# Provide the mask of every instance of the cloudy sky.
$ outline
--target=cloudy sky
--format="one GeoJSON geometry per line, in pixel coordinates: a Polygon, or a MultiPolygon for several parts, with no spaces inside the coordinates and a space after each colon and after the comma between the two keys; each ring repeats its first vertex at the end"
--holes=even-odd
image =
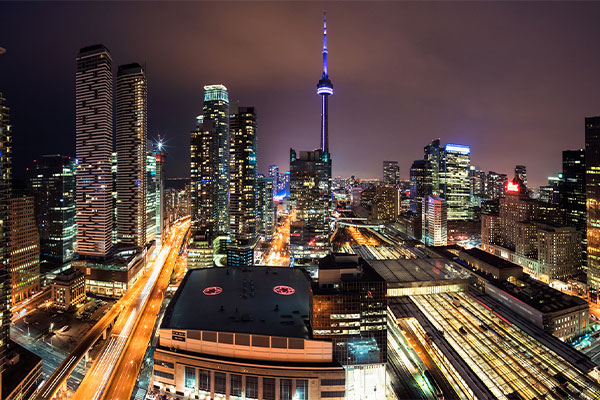
{"type": "Polygon", "coordinates": [[[336,93],[330,98],[330,145],[335,176],[380,177],[382,159],[399,160],[404,178],[413,160],[422,157],[423,148],[431,139],[471,145],[472,163],[484,169],[511,174],[515,164],[526,164],[531,183],[538,186],[561,169],[561,150],[584,147],[584,117],[600,114],[600,52],[598,48],[600,3],[519,3],[291,2],[199,2],[1,3],[0,8],[0,45],[8,50],[0,59],[0,88],[11,109],[14,134],[15,173],[19,176],[37,155],[53,153],[75,154],[74,103],[75,57],[80,47],[102,42],[112,53],[114,67],[131,62],[145,63],[149,82],[149,136],[164,135],[168,141],[168,177],[189,175],[189,134],[202,107],[203,85],[221,82],[228,87],[231,99],[257,108],[259,128],[258,149],[259,170],[264,173],[270,164],[279,164],[283,170],[289,167],[289,147],[305,151],[319,146],[320,103],[315,90],[320,75],[322,10],[328,10],[329,73],[336,93]]]}

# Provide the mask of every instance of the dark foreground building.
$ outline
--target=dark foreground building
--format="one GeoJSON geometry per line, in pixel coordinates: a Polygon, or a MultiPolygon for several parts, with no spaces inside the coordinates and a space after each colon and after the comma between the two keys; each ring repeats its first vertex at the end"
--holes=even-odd
{"type": "Polygon", "coordinates": [[[160,328],[160,338],[155,352],[153,386],[158,391],[193,398],[238,398],[274,400],[311,399],[345,399],[345,369],[334,359],[333,342],[313,336],[310,281],[302,270],[289,268],[251,267],[253,268],[226,267],[189,270],[167,309],[160,328]]]}

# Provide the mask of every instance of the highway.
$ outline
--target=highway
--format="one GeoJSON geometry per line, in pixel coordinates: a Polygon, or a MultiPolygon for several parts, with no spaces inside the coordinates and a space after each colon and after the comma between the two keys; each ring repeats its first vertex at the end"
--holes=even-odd
{"type": "MultiPolygon", "coordinates": [[[[170,249],[168,245],[165,245],[154,262],[127,292],[88,332],[74,349],[62,362],[49,378],[45,381],[40,389],[32,398],[38,400],[52,399],[63,385],[65,381],[71,374],[79,362],[102,334],[115,320],[120,321],[118,320],[129,319],[129,314],[139,305],[137,301],[145,291],[147,297],[154,282],[148,288],[148,284],[152,277],[155,281],[160,269],[156,266],[162,266],[170,249]],[[128,311],[122,314],[123,309],[128,311]]],[[[124,345],[122,336],[118,336],[115,340],[114,334],[107,347],[113,349],[118,345],[124,345]]],[[[128,328],[131,329],[133,324],[129,321],[128,328]]]]}
{"type": "MultiPolygon", "coordinates": [[[[150,342],[155,324],[173,272],[178,261],[179,242],[175,242],[171,247],[170,253],[136,327],[133,332],[132,336],[123,353],[119,362],[113,372],[105,391],[101,399],[114,400],[127,400],[131,397],[142,363],[150,342]]],[[[177,239],[182,235],[176,235],[177,239]]],[[[80,398],[76,395],[75,399],[80,398]]],[[[83,393],[87,393],[84,389],[83,393]]]]}
{"type": "MultiPolygon", "coordinates": [[[[119,383],[130,383],[130,395],[136,380],[140,364],[134,372],[132,368],[133,361],[124,349],[132,343],[134,349],[138,349],[141,344],[142,348],[141,358],[145,352],[153,326],[153,322],[146,326],[150,331],[145,341],[133,334],[137,327],[144,330],[143,319],[144,312],[150,305],[150,310],[154,309],[154,319],[161,304],[150,304],[150,300],[157,298],[152,296],[159,281],[163,284],[161,297],[164,295],[181,243],[189,225],[189,220],[175,225],[162,247],[154,263],[149,267],[150,275],[145,279],[139,279],[144,283],[140,294],[128,302],[113,329],[107,344],[95,361],[90,371],[86,374],[73,399],[98,400],[104,398],[112,378],[123,359],[129,364],[126,377],[119,377],[119,383]],[[143,324],[138,324],[139,320],[143,324]]],[[[106,397],[110,399],[115,399],[118,397],[106,397]]]]}
{"type": "Polygon", "coordinates": [[[460,303],[447,294],[411,296],[411,298],[432,324],[443,333],[445,338],[452,347],[498,399],[509,399],[511,395],[523,399],[561,399],[572,398],[593,400],[600,399],[600,385],[588,376],[583,375],[565,359],[557,355],[515,326],[464,293],[453,294],[460,303]]]}

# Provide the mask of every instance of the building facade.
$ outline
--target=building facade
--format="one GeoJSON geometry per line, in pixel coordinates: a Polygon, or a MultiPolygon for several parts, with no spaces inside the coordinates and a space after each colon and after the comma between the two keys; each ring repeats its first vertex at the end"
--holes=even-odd
{"type": "Polygon", "coordinates": [[[469,220],[473,218],[469,177],[470,165],[470,150],[469,146],[453,144],[447,144],[444,149],[443,191],[445,199],[447,203],[448,215],[448,220],[469,220]]]}
{"type": "Polygon", "coordinates": [[[84,273],[77,269],[70,268],[56,275],[56,276],[51,282],[51,298],[54,307],[65,310],[75,307],[86,302],[86,292],[85,277],[84,273]]]}
{"type": "Polygon", "coordinates": [[[219,235],[227,234],[229,230],[229,159],[230,151],[229,120],[229,99],[227,89],[224,85],[208,85],[204,87],[203,121],[213,121],[214,125],[215,156],[214,163],[214,176],[209,177],[215,181],[216,191],[214,192],[215,204],[215,223],[216,233],[219,235]]]}
{"type": "Polygon", "coordinates": [[[257,165],[256,154],[257,132],[256,114],[253,107],[240,107],[236,105],[231,107],[229,134],[230,138],[229,171],[229,213],[230,223],[229,230],[232,241],[228,244],[227,259],[228,265],[235,266],[246,266],[253,265],[254,255],[254,249],[256,242],[257,211],[256,202],[256,185],[257,165]]]}
{"type": "Polygon", "coordinates": [[[257,176],[256,195],[256,211],[257,233],[259,235],[265,240],[271,240],[274,233],[276,221],[276,209],[273,200],[273,181],[271,177],[265,176],[260,174],[257,176]]]}
{"type": "Polygon", "coordinates": [[[76,157],[79,162],[76,175],[77,199],[77,253],[82,256],[105,258],[112,249],[113,214],[112,193],[111,156],[113,141],[113,87],[112,60],[108,49],[102,45],[94,45],[81,49],[76,60],[76,157]]]}
{"type": "Polygon", "coordinates": [[[77,166],[76,160],[68,156],[56,155],[44,155],[34,161],[34,166],[29,172],[29,187],[35,197],[35,215],[40,237],[40,259],[53,263],[63,264],[71,260],[74,255],[77,229],[76,218],[76,181],[75,173],[77,166]]]}
{"type": "Polygon", "coordinates": [[[389,161],[385,160],[387,161],[383,161],[383,181],[384,185],[396,186],[400,186],[400,169],[397,161],[389,161]]]}
{"type": "Polygon", "coordinates": [[[443,246],[447,245],[448,232],[447,223],[447,202],[443,199],[437,196],[428,196],[422,200],[422,240],[425,245],[434,246],[443,246]]]}
{"type": "Polygon", "coordinates": [[[402,198],[401,191],[398,187],[392,186],[378,186],[376,189],[376,193],[373,207],[372,208],[372,215],[373,219],[381,221],[390,222],[396,221],[401,211],[401,202],[402,198]]]}
{"type": "Polygon", "coordinates": [[[10,293],[11,289],[10,284],[10,229],[9,225],[12,171],[12,130],[10,122],[10,115],[6,100],[0,92],[0,390],[2,387],[2,375],[5,370],[5,361],[8,342],[10,338],[10,320],[11,316],[10,309],[10,293]]]}
{"type": "Polygon", "coordinates": [[[146,203],[146,243],[155,240],[157,236],[160,213],[158,201],[160,201],[158,190],[159,190],[159,186],[157,170],[157,155],[153,152],[147,152],[146,161],[146,191],[145,195],[146,203]]]}
{"type": "Polygon", "coordinates": [[[587,233],[587,272],[588,284],[593,294],[597,298],[600,291],[600,175],[597,170],[600,170],[600,116],[585,118],[585,145],[586,167],[586,185],[587,233]]]}
{"type": "Polygon", "coordinates": [[[10,271],[11,293],[11,304],[14,305],[27,299],[40,289],[40,242],[34,212],[34,198],[30,196],[14,196],[10,202],[10,215],[9,219],[10,231],[10,271]]]}
{"type": "Polygon", "coordinates": [[[563,168],[562,175],[563,177],[559,184],[559,205],[566,218],[566,225],[574,227],[582,233],[582,261],[584,265],[587,261],[587,241],[586,232],[587,224],[586,201],[586,179],[585,150],[581,149],[577,150],[569,150],[563,151],[562,158],[563,168]]]}
{"type": "Polygon", "coordinates": [[[146,166],[147,160],[146,140],[147,132],[147,82],[144,69],[137,63],[119,66],[117,75],[116,110],[117,187],[117,240],[121,243],[142,247],[146,244],[147,224],[146,194],[147,176],[146,166]]]}

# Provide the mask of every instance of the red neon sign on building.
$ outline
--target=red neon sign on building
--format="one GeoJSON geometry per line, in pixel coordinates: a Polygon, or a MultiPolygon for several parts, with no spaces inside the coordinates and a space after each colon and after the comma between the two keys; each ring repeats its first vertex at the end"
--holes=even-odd
{"type": "Polygon", "coordinates": [[[518,193],[519,191],[519,183],[509,182],[507,184],[507,189],[506,187],[507,192],[518,193]]]}

